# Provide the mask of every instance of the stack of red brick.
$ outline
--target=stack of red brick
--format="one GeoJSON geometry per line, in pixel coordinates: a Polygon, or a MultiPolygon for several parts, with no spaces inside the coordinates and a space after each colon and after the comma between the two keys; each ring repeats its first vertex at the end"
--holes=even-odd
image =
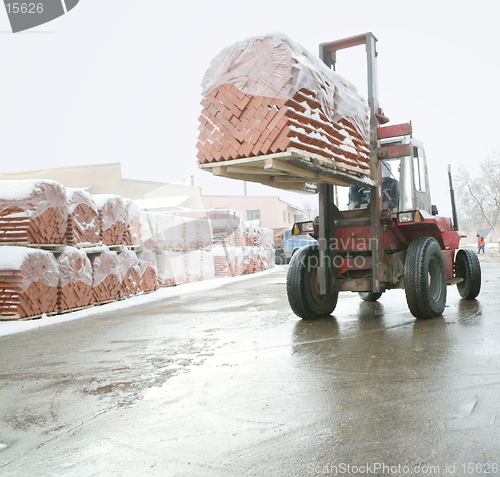
{"type": "Polygon", "coordinates": [[[49,252],[41,250],[15,246],[2,246],[0,250],[0,315],[5,319],[15,319],[36,316],[46,313],[57,312],[58,296],[59,272],[57,262],[53,255],[49,252]]]}
{"type": "Polygon", "coordinates": [[[61,244],[65,243],[65,235],[67,227],[68,205],[65,188],[55,181],[41,180],[34,180],[12,181],[5,180],[0,182],[0,243],[6,243],[61,244]]]}
{"type": "Polygon", "coordinates": [[[99,214],[97,207],[90,193],[79,189],[66,189],[69,208],[68,209],[68,214],[66,236],[66,243],[73,245],[86,244],[96,244],[100,242],[100,236],[101,232],[99,214]]]}
{"type": "Polygon", "coordinates": [[[226,48],[214,59],[203,80],[202,114],[199,119],[198,160],[202,164],[277,153],[292,148],[319,155],[334,163],[340,163],[365,171],[369,171],[369,109],[365,101],[351,84],[329,69],[318,59],[285,37],[270,36],[251,39],[226,48]]]}

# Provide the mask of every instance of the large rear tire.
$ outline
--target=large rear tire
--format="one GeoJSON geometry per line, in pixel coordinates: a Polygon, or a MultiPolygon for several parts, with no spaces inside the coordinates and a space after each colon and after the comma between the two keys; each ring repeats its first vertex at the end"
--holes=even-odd
{"type": "Polygon", "coordinates": [[[319,262],[319,251],[317,245],[313,244],[302,247],[293,255],[288,269],[287,280],[287,294],[289,303],[294,313],[302,319],[312,319],[330,315],[335,309],[338,299],[338,292],[331,292],[324,295],[319,294],[317,282],[317,273],[319,262]]]}
{"type": "Polygon", "coordinates": [[[417,318],[429,319],[442,315],[446,306],[447,284],[446,270],[441,248],[436,239],[432,237],[419,237],[411,242],[408,248],[405,261],[404,276],[406,298],[411,314],[417,318]]]}
{"type": "Polygon", "coordinates": [[[479,294],[481,287],[481,269],[479,260],[476,253],[472,250],[468,249],[462,249],[457,252],[455,263],[455,277],[463,278],[463,281],[457,284],[458,291],[461,297],[465,299],[475,299],[479,294]]]}
{"type": "Polygon", "coordinates": [[[358,294],[362,300],[369,302],[374,302],[378,300],[382,295],[382,293],[377,293],[370,291],[366,292],[358,292],[358,294]]]}

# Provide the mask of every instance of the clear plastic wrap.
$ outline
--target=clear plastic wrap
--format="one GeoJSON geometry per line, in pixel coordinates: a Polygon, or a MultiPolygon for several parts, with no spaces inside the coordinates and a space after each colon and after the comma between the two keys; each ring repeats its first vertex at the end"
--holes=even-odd
{"type": "Polygon", "coordinates": [[[66,230],[66,223],[68,215],[68,205],[65,188],[59,182],[47,180],[0,180],[0,242],[55,243],[63,243],[66,230]]]}
{"type": "Polygon", "coordinates": [[[321,105],[322,111],[331,122],[338,122],[343,118],[349,118],[360,135],[369,143],[369,110],[366,100],[360,96],[353,85],[325,65],[317,56],[313,55],[283,34],[276,34],[250,38],[227,47],[213,59],[202,81],[203,96],[222,85],[232,85],[245,94],[288,100],[294,97],[296,93],[303,89],[313,92],[321,105]]]}
{"type": "Polygon", "coordinates": [[[150,268],[157,270],[157,266],[156,253],[152,250],[146,249],[137,253],[138,263],[138,267],[141,277],[147,269],[150,268]]]}
{"type": "Polygon", "coordinates": [[[187,249],[185,233],[185,223],[193,221],[193,219],[184,217],[179,217],[168,214],[155,214],[150,217],[155,222],[155,242],[160,249],[174,251],[183,251],[187,249]]]}
{"type": "Polygon", "coordinates": [[[122,274],[121,268],[117,253],[109,250],[105,250],[100,253],[91,256],[90,260],[91,260],[93,272],[93,279],[92,286],[95,287],[101,285],[110,275],[114,275],[120,282],[122,274]]]}
{"type": "Polygon", "coordinates": [[[123,199],[124,205],[125,225],[124,242],[128,245],[138,245],[142,243],[142,231],[144,226],[143,222],[144,218],[142,211],[136,202],[130,199],[123,199]]]}
{"type": "Polygon", "coordinates": [[[1,282],[10,284],[12,289],[19,293],[23,293],[29,288],[32,283],[38,282],[48,287],[57,288],[59,284],[59,270],[57,262],[52,253],[43,250],[32,248],[13,246],[2,246],[0,249],[0,272],[1,282]]]}
{"type": "Polygon", "coordinates": [[[185,252],[179,251],[169,251],[165,250],[157,255],[158,278],[161,286],[172,286],[182,284],[188,281],[185,259],[185,252]]]}
{"type": "Polygon", "coordinates": [[[235,276],[235,269],[236,251],[237,247],[225,246],[215,246],[212,248],[212,252],[214,260],[214,269],[215,277],[228,277],[235,276]]]}
{"type": "Polygon", "coordinates": [[[68,212],[68,221],[66,235],[66,242],[74,245],[83,243],[96,244],[100,242],[100,220],[97,206],[94,201],[91,194],[81,189],[68,188],[66,191],[69,207],[68,212]]]}
{"type": "Polygon", "coordinates": [[[103,232],[118,223],[125,225],[125,205],[123,200],[120,196],[112,194],[98,194],[92,196],[100,214],[101,222],[101,228],[103,232]]]}
{"type": "Polygon", "coordinates": [[[66,247],[57,259],[60,273],[60,281],[59,286],[64,287],[71,283],[78,282],[82,282],[88,285],[92,285],[92,266],[90,261],[84,251],[73,247],[66,247]]]}

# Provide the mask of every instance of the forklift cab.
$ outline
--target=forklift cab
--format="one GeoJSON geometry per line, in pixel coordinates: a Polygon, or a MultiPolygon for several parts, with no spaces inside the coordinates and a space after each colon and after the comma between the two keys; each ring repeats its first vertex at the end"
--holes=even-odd
{"type": "MultiPolygon", "coordinates": [[[[436,208],[431,206],[431,202],[426,160],[423,144],[414,138],[406,137],[381,141],[381,146],[399,146],[405,144],[411,144],[411,156],[407,156],[381,160],[382,190],[383,208],[391,210],[395,214],[401,212],[417,210],[423,210],[434,215],[438,214],[436,208]]],[[[363,209],[368,207],[370,200],[370,192],[369,188],[363,188],[351,185],[349,189],[349,209],[363,209]]]]}

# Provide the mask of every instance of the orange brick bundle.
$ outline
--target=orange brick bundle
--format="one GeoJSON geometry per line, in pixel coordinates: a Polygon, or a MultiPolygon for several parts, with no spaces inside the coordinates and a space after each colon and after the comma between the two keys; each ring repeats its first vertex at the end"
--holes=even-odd
{"type": "Polygon", "coordinates": [[[158,271],[156,263],[156,255],[154,251],[146,249],[146,250],[137,253],[138,263],[138,268],[140,279],[139,291],[143,292],[148,292],[156,290],[158,287],[158,271]]]}
{"type": "Polygon", "coordinates": [[[15,319],[31,317],[53,312],[57,310],[59,274],[57,262],[52,254],[46,251],[24,247],[10,246],[2,246],[0,250],[0,313],[1,319],[15,319]]]}
{"type": "Polygon", "coordinates": [[[69,310],[84,307],[89,305],[93,302],[92,287],[92,266],[90,261],[85,252],[73,247],[66,247],[63,251],[57,258],[60,274],[60,280],[58,294],[57,308],[60,310],[69,310]]]}
{"type": "Polygon", "coordinates": [[[136,253],[125,247],[123,251],[118,255],[121,279],[121,284],[119,294],[120,297],[128,297],[136,294],[140,291],[141,279],[139,271],[139,262],[136,253]]]}
{"type": "Polygon", "coordinates": [[[120,196],[111,194],[100,194],[92,196],[98,208],[101,230],[101,240],[104,245],[117,245],[122,244],[125,232],[125,205],[123,200],[120,196]]]}
{"type": "Polygon", "coordinates": [[[124,199],[125,230],[124,233],[123,243],[127,245],[140,245],[142,242],[142,235],[141,230],[143,226],[143,213],[137,203],[130,199],[124,199]]]}
{"type": "Polygon", "coordinates": [[[284,36],[269,36],[251,39],[224,49],[212,62],[203,80],[202,114],[199,119],[198,160],[202,164],[277,153],[292,148],[319,155],[334,163],[339,163],[354,167],[360,172],[369,171],[369,110],[365,100],[357,93],[356,88],[327,67],[317,58],[284,36]]]}
{"type": "Polygon", "coordinates": [[[121,283],[120,263],[116,252],[109,251],[106,247],[102,247],[102,252],[89,254],[92,265],[93,275],[92,289],[93,301],[99,303],[116,300],[120,297],[121,283]]]}
{"type": "Polygon", "coordinates": [[[68,207],[64,186],[54,181],[44,180],[1,180],[0,185],[0,242],[9,243],[56,244],[65,243],[65,234],[67,225],[68,207]]]}
{"type": "Polygon", "coordinates": [[[100,221],[97,207],[92,197],[88,192],[78,189],[66,189],[69,206],[66,235],[66,242],[73,245],[84,244],[96,244],[100,243],[100,221]]]}
{"type": "Polygon", "coordinates": [[[215,246],[212,250],[213,257],[214,261],[214,271],[215,277],[230,277],[235,276],[236,270],[235,251],[235,247],[215,246]]]}

